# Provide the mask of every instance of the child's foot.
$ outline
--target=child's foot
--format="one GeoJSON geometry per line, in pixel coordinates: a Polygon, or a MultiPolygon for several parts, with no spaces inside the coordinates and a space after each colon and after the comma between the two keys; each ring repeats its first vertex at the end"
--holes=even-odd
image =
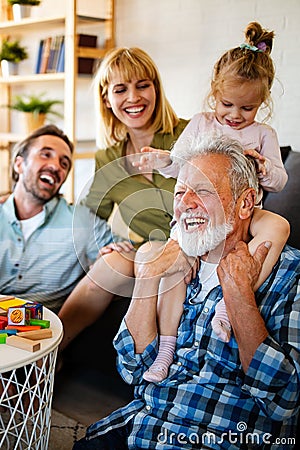
{"type": "Polygon", "coordinates": [[[225,342],[229,342],[231,335],[231,326],[229,326],[226,324],[221,320],[217,320],[216,322],[215,320],[213,327],[214,331],[219,338],[223,341],[225,342]]]}
{"type": "Polygon", "coordinates": [[[143,374],[143,378],[147,381],[154,382],[159,382],[166,378],[168,374],[169,367],[173,361],[173,357],[176,344],[176,336],[167,336],[161,335],[160,338],[159,349],[158,354],[155,360],[148,370],[143,374]]]}
{"type": "Polygon", "coordinates": [[[164,367],[160,366],[156,366],[156,367],[151,366],[143,375],[143,377],[146,381],[153,382],[159,382],[163,380],[167,377],[168,371],[169,370],[164,367]]]}
{"type": "Polygon", "coordinates": [[[226,307],[223,297],[217,304],[215,310],[215,315],[212,319],[212,327],[214,331],[221,340],[225,342],[229,342],[231,335],[231,325],[227,315],[226,307]]]}

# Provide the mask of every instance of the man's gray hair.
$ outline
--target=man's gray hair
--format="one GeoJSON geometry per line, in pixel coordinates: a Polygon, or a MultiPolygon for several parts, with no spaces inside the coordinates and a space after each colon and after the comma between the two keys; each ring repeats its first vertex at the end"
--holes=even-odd
{"type": "Polygon", "coordinates": [[[229,178],[233,196],[235,201],[246,188],[254,188],[258,196],[259,184],[254,159],[250,157],[245,156],[243,152],[243,148],[239,141],[233,139],[227,136],[213,133],[215,134],[198,135],[197,137],[187,138],[177,143],[171,153],[172,160],[181,168],[186,163],[199,156],[213,154],[223,154],[230,160],[230,168],[226,171],[229,178]]]}

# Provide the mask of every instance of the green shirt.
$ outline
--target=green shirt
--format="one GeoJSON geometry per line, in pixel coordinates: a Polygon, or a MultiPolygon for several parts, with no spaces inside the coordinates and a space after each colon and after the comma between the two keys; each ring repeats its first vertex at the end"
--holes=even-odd
{"type": "MultiPolygon", "coordinates": [[[[126,139],[105,150],[99,150],[95,156],[95,174],[93,182],[85,202],[87,206],[102,218],[107,220],[111,214],[116,203],[123,220],[129,228],[142,237],[144,241],[156,239],[163,240],[169,238],[170,224],[173,214],[173,191],[176,180],[172,178],[165,178],[154,170],[152,182],[140,174],[131,174],[127,171],[125,163],[126,145],[126,139]]],[[[155,148],[170,150],[189,121],[181,118],[173,134],[166,134],[156,133],[151,144],[155,148]]]]}

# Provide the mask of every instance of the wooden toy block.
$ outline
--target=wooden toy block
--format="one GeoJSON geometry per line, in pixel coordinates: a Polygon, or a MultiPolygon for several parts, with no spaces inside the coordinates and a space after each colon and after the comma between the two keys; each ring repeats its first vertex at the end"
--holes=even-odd
{"type": "MultiPolygon", "coordinates": [[[[43,316],[43,305],[38,303],[29,303],[29,302],[22,305],[16,306],[9,306],[7,313],[8,321],[8,325],[29,325],[31,320],[41,320],[43,316]]],[[[37,324],[31,324],[36,326],[37,324]]],[[[45,327],[47,326],[42,326],[45,327]]]]}
{"type": "Polygon", "coordinates": [[[43,305],[39,303],[35,302],[29,302],[25,304],[26,312],[26,321],[30,322],[31,319],[37,319],[41,320],[43,317],[43,305]]]}
{"type": "Polygon", "coordinates": [[[8,321],[8,325],[25,325],[26,323],[26,312],[25,305],[21,305],[23,306],[13,307],[9,307],[8,310],[7,315],[8,321]]]}
{"type": "Polygon", "coordinates": [[[6,340],[8,336],[7,334],[0,334],[0,344],[5,344],[6,342],[6,340]]]}
{"type": "Polygon", "coordinates": [[[30,325],[9,325],[4,329],[14,329],[18,331],[30,331],[37,330],[41,329],[41,326],[37,325],[36,326],[30,325]]]}
{"type": "Polygon", "coordinates": [[[0,294],[0,302],[3,301],[10,300],[15,298],[14,296],[6,295],[4,295],[0,294]]]}
{"type": "Polygon", "coordinates": [[[15,335],[17,334],[17,330],[13,329],[9,330],[5,329],[1,329],[3,330],[0,330],[0,335],[3,334],[11,335],[15,335]]]}
{"type": "Polygon", "coordinates": [[[8,322],[8,321],[7,317],[1,317],[0,315],[0,330],[2,330],[7,326],[8,322]]]}
{"type": "Polygon", "coordinates": [[[32,340],[39,340],[49,338],[51,338],[53,334],[51,329],[47,328],[45,328],[43,329],[31,331],[22,332],[18,332],[18,336],[26,338],[32,340]]]}
{"type": "Polygon", "coordinates": [[[20,337],[16,335],[13,335],[6,338],[6,344],[14,347],[22,349],[27,351],[34,352],[40,350],[40,342],[34,341],[31,340],[23,337],[20,337]]]}
{"type": "Polygon", "coordinates": [[[11,299],[10,299],[3,301],[3,299],[0,303],[1,308],[7,311],[9,307],[13,307],[20,306],[28,302],[14,297],[11,299]]]}
{"type": "Polygon", "coordinates": [[[49,328],[50,326],[50,322],[49,320],[45,320],[37,319],[33,318],[35,319],[30,319],[29,324],[30,325],[40,325],[42,329],[43,328],[49,328]]]}

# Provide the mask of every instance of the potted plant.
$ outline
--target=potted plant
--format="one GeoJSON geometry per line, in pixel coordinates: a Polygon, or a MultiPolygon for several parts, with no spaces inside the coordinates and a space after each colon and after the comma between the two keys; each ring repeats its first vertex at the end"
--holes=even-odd
{"type": "Polygon", "coordinates": [[[45,123],[46,116],[50,114],[55,115],[62,118],[62,114],[52,108],[56,105],[64,103],[63,101],[55,99],[44,99],[45,92],[41,94],[39,95],[32,95],[24,94],[23,96],[19,95],[15,96],[12,103],[7,106],[11,109],[23,112],[26,122],[26,128],[28,133],[41,126],[45,123]]]}
{"type": "Polygon", "coordinates": [[[3,78],[13,74],[17,74],[18,67],[18,63],[23,60],[28,58],[28,54],[26,48],[20,45],[20,41],[16,40],[12,41],[8,39],[3,39],[0,51],[0,57],[2,73],[3,78]]]}
{"type": "Polygon", "coordinates": [[[30,16],[32,6],[38,6],[41,2],[41,0],[7,0],[8,2],[12,7],[13,15],[13,20],[18,21],[22,19],[30,16]]]}

